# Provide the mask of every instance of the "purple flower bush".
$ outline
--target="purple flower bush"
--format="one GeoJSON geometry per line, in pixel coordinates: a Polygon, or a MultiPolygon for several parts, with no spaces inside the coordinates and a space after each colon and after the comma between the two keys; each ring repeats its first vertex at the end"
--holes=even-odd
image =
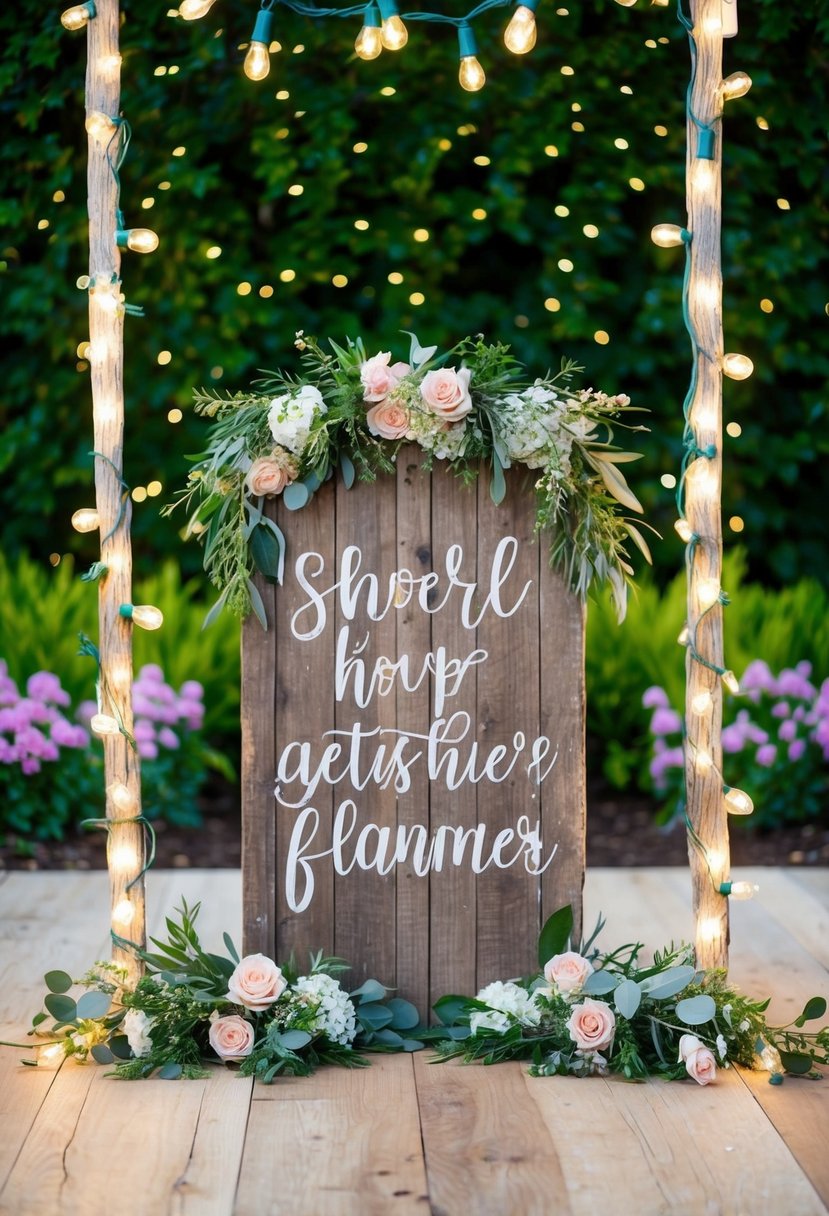
{"type": "MultiPolygon", "coordinates": [[[[829,803],[829,678],[818,686],[812,679],[812,665],[805,661],[774,675],[766,662],[757,659],[748,666],[740,681],[741,693],[737,697],[726,693],[723,706],[724,724],[722,735],[724,783],[744,789],[754,800],[755,810],[749,821],[754,827],[773,827],[785,822],[800,821],[827,814],[829,803]]],[[[662,688],[653,685],[643,695],[643,705],[651,710],[652,755],[649,772],[655,793],[666,796],[668,812],[675,808],[684,797],[684,757],[681,719],[662,688]]]]}
{"type": "MultiPolygon", "coordinates": [[[[9,675],[7,663],[0,659],[0,839],[12,833],[20,850],[33,840],[60,839],[68,827],[103,814],[103,746],[88,730],[89,721],[97,708],[94,701],[82,702],[72,715],[70,697],[54,673],[39,671],[28,679],[24,695],[9,675]]],[[[186,681],[178,691],[165,682],[162,668],[151,663],[140,670],[133,686],[134,736],[142,764],[143,809],[147,815],[185,826],[197,826],[201,819],[196,799],[208,768],[217,769],[231,780],[234,772],[225,757],[207,746],[201,735],[204,716],[203,686],[195,680],[186,681]]]]}

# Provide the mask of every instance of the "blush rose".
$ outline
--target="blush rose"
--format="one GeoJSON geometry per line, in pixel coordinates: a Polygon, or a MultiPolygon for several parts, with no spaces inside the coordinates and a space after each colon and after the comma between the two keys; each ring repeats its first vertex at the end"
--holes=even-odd
{"type": "Polygon", "coordinates": [[[424,376],[420,389],[422,399],[430,411],[447,422],[456,422],[462,420],[470,412],[472,405],[469,389],[471,370],[464,367],[459,370],[443,368],[430,371],[424,376]]]}
{"type": "Polygon", "coordinates": [[[272,457],[261,457],[254,461],[247,473],[246,482],[249,493],[255,496],[273,497],[281,493],[294,478],[293,470],[288,462],[278,460],[272,457]]]}
{"type": "Polygon", "coordinates": [[[409,410],[387,399],[377,403],[367,411],[366,418],[369,431],[373,434],[391,440],[403,437],[409,428],[410,420],[409,410]]]}
{"type": "Polygon", "coordinates": [[[228,1000],[255,1011],[262,1011],[277,1001],[288,986],[280,968],[274,961],[260,953],[245,956],[239,963],[228,980],[228,1000]]]}
{"type": "Polygon", "coordinates": [[[545,964],[544,971],[545,978],[558,993],[563,996],[580,991],[589,976],[593,973],[594,969],[591,963],[577,952],[569,951],[554,956],[545,964]]]}
{"type": "Polygon", "coordinates": [[[252,1025],[239,1015],[230,1015],[216,1019],[211,1023],[208,1036],[210,1045],[222,1061],[240,1061],[252,1052],[254,1041],[254,1033],[252,1025]]]}
{"type": "Polygon", "coordinates": [[[581,1052],[611,1049],[615,1033],[616,1021],[613,1009],[605,1003],[586,998],[583,1002],[573,1007],[566,1025],[572,1039],[581,1052]]]}
{"type": "Polygon", "coordinates": [[[679,1060],[684,1061],[687,1074],[700,1085],[706,1085],[716,1080],[717,1066],[713,1052],[700,1041],[696,1036],[689,1034],[683,1034],[679,1042],[679,1060]]]}
{"type": "Polygon", "coordinates": [[[391,352],[381,352],[362,363],[360,370],[360,376],[364,392],[364,400],[370,402],[381,402],[410,369],[408,364],[399,361],[390,366],[391,352]]]}

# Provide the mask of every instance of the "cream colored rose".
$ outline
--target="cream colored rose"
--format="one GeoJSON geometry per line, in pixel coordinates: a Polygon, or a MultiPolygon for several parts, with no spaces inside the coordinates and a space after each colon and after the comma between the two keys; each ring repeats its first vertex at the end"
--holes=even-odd
{"type": "Polygon", "coordinates": [[[280,460],[273,457],[261,457],[253,462],[246,476],[246,485],[250,495],[272,497],[281,493],[296,477],[295,467],[289,460],[280,460]]]}
{"type": "Polygon", "coordinates": [[[430,411],[447,421],[452,422],[460,421],[470,412],[472,405],[469,389],[471,369],[463,368],[457,371],[453,369],[438,369],[428,372],[424,377],[420,387],[421,397],[430,411]]]}
{"type": "Polygon", "coordinates": [[[366,418],[369,431],[373,434],[388,439],[397,439],[403,437],[409,428],[410,420],[409,410],[387,399],[377,403],[367,411],[366,418]]]}
{"type": "Polygon", "coordinates": [[[716,1061],[713,1053],[708,1047],[702,1046],[688,1053],[685,1059],[685,1065],[688,1075],[700,1085],[706,1085],[716,1080],[717,1068],[716,1061]]]}
{"type": "Polygon", "coordinates": [[[615,1031],[616,1021],[613,1009],[603,1002],[586,998],[581,1004],[574,1006],[566,1025],[572,1039],[580,1051],[601,1051],[612,1048],[615,1031]]]}
{"type": "Polygon", "coordinates": [[[569,951],[554,956],[545,964],[544,971],[545,978],[558,993],[563,996],[580,991],[589,976],[593,973],[594,969],[591,963],[577,952],[569,951]]]}
{"type": "Polygon", "coordinates": [[[702,1041],[695,1035],[688,1033],[684,1033],[680,1038],[678,1046],[678,1061],[684,1062],[690,1054],[703,1046],[702,1041]]]}
{"type": "Polygon", "coordinates": [[[249,1009],[259,1011],[266,1009],[278,1000],[287,987],[287,983],[277,963],[260,953],[244,956],[228,980],[228,999],[249,1009]]]}
{"type": "Polygon", "coordinates": [[[391,352],[381,352],[362,363],[360,369],[360,376],[364,392],[364,400],[370,402],[381,402],[410,369],[408,364],[401,362],[390,365],[391,352]]]}
{"type": "Polygon", "coordinates": [[[252,1052],[254,1041],[254,1033],[252,1025],[239,1015],[231,1015],[218,1018],[211,1023],[208,1036],[210,1045],[222,1061],[240,1061],[252,1052]]]}

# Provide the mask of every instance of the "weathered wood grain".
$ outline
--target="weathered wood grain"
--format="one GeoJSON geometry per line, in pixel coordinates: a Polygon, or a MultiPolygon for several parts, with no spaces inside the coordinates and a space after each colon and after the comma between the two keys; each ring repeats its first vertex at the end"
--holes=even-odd
{"type": "Polygon", "coordinates": [[[241,768],[243,903],[243,946],[245,953],[273,954],[275,947],[276,823],[274,793],[276,704],[278,673],[277,640],[275,626],[276,611],[273,587],[257,574],[254,580],[263,600],[268,624],[267,633],[252,613],[243,623],[241,639],[241,729],[242,745],[241,768]]]}

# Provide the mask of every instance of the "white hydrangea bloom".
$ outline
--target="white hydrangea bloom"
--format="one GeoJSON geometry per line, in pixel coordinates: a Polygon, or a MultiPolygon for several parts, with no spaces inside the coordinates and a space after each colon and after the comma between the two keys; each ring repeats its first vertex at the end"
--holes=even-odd
{"type": "Polygon", "coordinates": [[[532,469],[544,467],[551,459],[554,449],[558,450],[560,462],[567,461],[573,438],[563,427],[565,419],[564,405],[555,390],[537,381],[520,393],[513,393],[504,398],[499,418],[499,436],[504,444],[511,462],[523,464],[532,469]]]}
{"type": "Polygon", "coordinates": [[[480,1030],[505,1031],[517,1023],[523,1026],[538,1026],[541,1016],[541,1010],[535,999],[535,994],[528,993],[525,989],[512,982],[495,981],[479,991],[476,999],[490,1006],[487,1011],[477,1010],[470,1015],[470,1027],[473,1035],[480,1030]]]}
{"type": "Polygon", "coordinates": [[[310,995],[318,1004],[318,1011],[312,1028],[323,1033],[334,1042],[347,1046],[353,1042],[357,1032],[355,1008],[348,995],[335,978],[325,973],[320,972],[309,976],[300,977],[293,988],[296,992],[310,995]]]}
{"type": "Polygon", "coordinates": [[[140,1058],[148,1055],[152,1047],[152,1040],[150,1032],[154,1024],[154,1020],[141,1010],[132,1008],[127,1011],[121,1026],[122,1031],[126,1035],[130,1048],[135,1057],[140,1058]]]}
{"type": "Polygon", "coordinates": [[[295,454],[300,454],[307,442],[312,424],[316,417],[327,413],[327,408],[318,389],[313,386],[305,385],[296,390],[272,399],[268,414],[268,422],[271,433],[276,443],[295,454]]]}

